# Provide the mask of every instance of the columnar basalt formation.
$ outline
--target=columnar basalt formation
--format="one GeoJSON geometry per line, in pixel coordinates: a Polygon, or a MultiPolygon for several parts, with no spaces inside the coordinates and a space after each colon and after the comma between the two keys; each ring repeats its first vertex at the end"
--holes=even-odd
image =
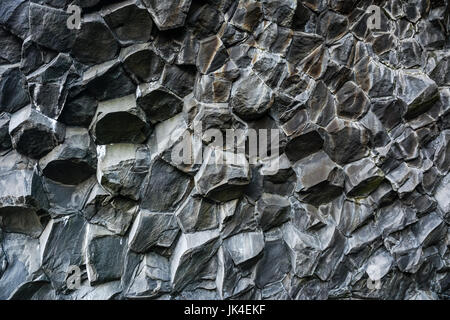
{"type": "Polygon", "coordinates": [[[0,299],[446,299],[450,297],[450,2],[446,0],[68,0],[0,0],[0,299]],[[226,144],[230,131],[239,143],[262,130],[278,132],[276,142],[270,135],[257,141],[259,149],[267,142],[267,153],[246,150],[238,154],[232,163],[219,161],[233,157],[237,149],[226,144]],[[179,154],[187,144],[192,162],[179,162],[179,154]]]}

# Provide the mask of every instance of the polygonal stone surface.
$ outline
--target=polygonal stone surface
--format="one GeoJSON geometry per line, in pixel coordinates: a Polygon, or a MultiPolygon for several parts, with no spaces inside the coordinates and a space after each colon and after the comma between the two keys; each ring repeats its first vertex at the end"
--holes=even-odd
{"type": "Polygon", "coordinates": [[[384,174],[380,169],[376,167],[375,163],[369,158],[365,158],[358,161],[351,163],[344,168],[346,175],[345,190],[349,196],[366,196],[376,189],[384,178],[384,174]]]}
{"type": "Polygon", "coordinates": [[[29,97],[26,91],[26,80],[24,76],[21,72],[18,64],[14,65],[8,65],[0,66],[0,112],[7,112],[12,113],[18,110],[30,102],[29,97]]]}
{"type": "Polygon", "coordinates": [[[218,69],[223,66],[228,58],[228,54],[220,39],[216,36],[214,36],[200,41],[199,50],[196,63],[199,70],[202,74],[206,74],[214,71],[218,69]]]}
{"type": "Polygon", "coordinates": [[[39,160],[39,165],[44,175],[53,180],[64,184],[75,185],[84,181],[94,174],[97,163],[96,156],[96,148],[87,130],[82,128],[68,127],[66,131],[64,143],[59,145],[48,154],[39,160]]]}
{"type": "Polygon", "coordinates": [[[135,92],[136,86],[126,74],[120,62],[116,60],[112,60],[102,64],[94,66],[84,72],[83,78],[83,82],[86,86],[87,91],[98,100],[101,101],[108,100],[125,96],[135,92]]]}
{"type": "Polygon", "coordinates": [[[48,64],[31,73],[27,78],[30,94],[34,104],[43,114],[52,118],[57,119],[65,103],[68,93],[67,87],[77,79],[79,78],[79,75],[75,69],[72,58],[67,54],[60,54],[48,64]]]}
{"type": "Polygon", "coordinates": [[[97,14],[84,15],[83,22],[81,25],[81,29],[77,32],[75,40],[72,48],[71,53],[78,61],[88,64],[99,64],[110,60],[114,58],[119,48],[119,44],[101,16],[97,14]]]}
{"type": "Polygon", "coordinates": [[[264,240],[262,232],[250,232],[248,233],[242,233],[229,238],[225,240],[223,245],[230,254],[235,264],[238,265],[242,264],[256,257],[263,250],[264,246],[264,240]]]}
{"type": "Polygon", "coordinates": [[[184,23],[191,4],[191,0],[170,0],[163,2],[156,0],[143,0],[144,3],[148,9],[151,15],[153,20],[156,24],[160,30],[164,30],[173,29],[182,26],[184,23]]]}
{"type": "Polygon", "coordinates": [[[65,133],[65,126],[52,119],[47,117],[34,109],[30,105],[12,114],[9,126],[9,131],[13,146],[19,152],[32,158],[37,159],[47,154],[59,144],[63,142],[65,133]]]}
{"type": "Polygon", "coordinates": [[[91,123],[97,109],[98,103],[96,99],[86,92],[82,92],[74,98],[67,101],[66,102],[58,120],[59,121],[69,126],[79,126],[87,128],[91,123]]]}
{"type": "Polygon", "coordinates": [[[147,139],[150,132],[150,126],[147,124],[145,114],[136,104],[135,94],[107,101],[100,102],[98,106],[96,115],[91,126],[93,136],[97,144],[100,145],[115,143],[131,143],[138,144],[143,142],[147,139]]]}
{"type": "Polygon", "coordinates": [[[10,115],[7,113],[1,113],[0,116],[0,151],[8,150],[12,146],[11,139],[9,135],[9,129],[10,115]]]}
{"type": "Polygon", "coordinates": [[[66,52],[70,50],[74,44],[76,31],[67,28],[67,21],[69,20],[70,14],[62,10],[52,8],[47,6],[43,6],[35,3],[31,3],[29,10],[30,21],[29,21],[32,40],[41,45],[60,52],[66,52]]]}
{"type": "Polygon", "coordinates": [[[156,83],[142,84],[138,87],[137,100],[137,104],[145,113],[151,123],[157,123],[171,118],[181,111],[183,106],[183,100],[166,88],[156,83]]]}
{"type": "Polygon", "coordinates": [[[122,275],[125,255],[125,242],[122,237],[110,234],[109,232],[99,227],[91,225],[90,224],[86,232],[86,243],[87,247],[86,254],[86,262],[88,279],[90,284],[94,285],[115,280],[120,279],[122,275]],[[113,250],[104,250],[104,248],[109,248],[113,250]]]}
{"type": "Polygon", "coordinates": [[[327,128],[327,134],[325,134],[324,145],[324,151],[335,161],[340,164],[346,164],[360,159],[367,155],[368,151],[369,136],[367,130],[361,126],[358,126],[352,123],[341,123],[338,121],[332,121],[327,128]]]}
{"type": "Polygon", "coordinates": [[[170,260],[170,276],[173,289],[176,291],[183,289],[191,280],[191,279],[196,277],[198,273],[204,266],[215,254],[220,246],[219,233],[216,229],[209,231],[205,231],[192,234],[182,234],[179,239],[170,260]]]}
{"type": "Polygon", "coordinates": [[[213,200],[220,201],[226,201],[237,198],[241,195],[245,186],[249,184],[250,180],[250,174],[248,162],[242,154],[236,154],[215,149],[209,149],[205,157],[202,165],[195,177],[195,183],[199,193],[213,200]],[[219,159],[224,159],[221,163],[219,159]]]}
{"type": "Polygon", "coordinates": [[[164,67],[164,63],[162,59],[157,55],[154,52],[149,44],[138,44],[122,49],[120,56],[121,60],[126,71],[127,71],[133,75],[136,78],[137,82],[149,82],[154,81],[159,79],[162,71],[164,67]]]}
{"type": "Polygon", "coordinates": [[[3,229],[8,232],[23,233],[36,237],[44,230],[38,215],[45,213],[41,211],[48,209],[48,201],[44,191],[41,179],[35,171],[29,170],[14,170],[7,173],[3,173],[0,180],[0,222],[3,229]]]}
{"type": "Polygon", "coordinates": [[[84,208],[83,209],[83,213],[89,223],[104,227],[114,234],[122,236],[128,231],[132,223],[138,209],[137,203],[124,197],[116,197],[111,199],[111,195],[107,192],[97,183],[93,188],[84,208]]]}
{"type": "Polygon", "coordinates": [[[289,201],[285,198],[281,196],[273,194],[263,193],[262,197],[257,201],[256,205],[257,219],[259,224],[263,230],[267,230],[273,227],[276,227],[280,225],[289,220],[290,208],[291,206],[289,201]]]}
{"type": "Polygon", "coordinates": [[[180,206],[176,213],[176,217],[183,232],[188,233],[214,229],[218,227],[217,207],[215,203],[204,198],[191,196],[180,206]]]}
{"type": "Polygon", "coordinates": [[[248,32],[252,32],[258,23],[262,15],[262,9],[260,1],[248,0],[243,0],[245,1],[240,1],[231,21],[232,24],[248,32]]]}
{"type": "Polygon", "coordinates": [[[152,212],[145,210],[141,210],[137,216],[131,229],[128,244],[131,250],[141,253],[145,252],[155,246],[162,247],[170,247],[174,241],[179,232],[179,228],[173,213],[164,213],[152,212]]]}
{"type": "Polygon", "coordinates": [[[407,118],[413,118],[429,109],[434,102],[439,98],[438,91],[436,83],[427,76],[423,74],[415,72],[401,72],[399,75],[399,89],[398,94],[399,98],[403,100],[407,106],[407,112],[405,116],[407,118]]]}
{"type": "Polygon", "coordinates": [[[109,27],[114,33],[121,43],[124,44],[139,42],[147,42],[150,38],[152,27],[152,21],[149,12],[144,8],[142,8],[137,5],[135,0],[130,0],[108,6],[102,9],[102,16],[109,27]]]}
{"type": "Polygon", "coordinates": [[[185,197],[192,187],[190,177],[184,173],[160,159],[156,159],[152,164],[149,177],[148,176],[147,188],[142,189],[142,201],[141,208],[154,212],[173,212],[179,204],[185,197]]]}
{"type": "Polygon", "coordinates": [[[337,108],[338,115],[350,119],[357,119],[364,115],[366,111],[367,112],[370,102],[364,93],[355,83],[351,82],[346,82],[343,86],[336,94],[338,103],[337,108]]]}
{"type": "Polygon", "coordinates": [[[345,175],[342,169],[341,169],[329,158],[325,152],[320,151],[305,158],[297,162],[294,167],[297,175],[297,185],[296,190],[303,201],[314,205],[318,205],[329,202],[341,194],[343,190],[344,180],[345,175]]]}
{"type": "Polygon", "coordinates": [[[146,146],[130,144],[109,144],[111,145],[97,146],[97,153],[98,162],[97,169],[97,179],[100,185],[114,195],[121,195],[134,200],[138,200],[142,191],[141,186],[149,170],[150,160],[149,152],[146,146]],[[123,170],[126,166],[127,170],[123,170]]]}
{"type": "Polygon", "coordinates": [[[263,116],[273,104],[273,94],[271,89],[256,75],[247,72],[236,82],[234,83],[231,95],[230,105],[235,113],[244,120],[251,120],[259,118],[263,116]]]}

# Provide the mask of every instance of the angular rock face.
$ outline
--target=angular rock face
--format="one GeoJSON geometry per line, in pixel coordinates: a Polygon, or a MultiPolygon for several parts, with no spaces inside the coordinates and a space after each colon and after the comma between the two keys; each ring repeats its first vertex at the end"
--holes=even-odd
{"type": "Polygon", "coordinates": [[[90,224],[101,226],[105,228],[114,234],[122,236],[128,231],[132,223],[138,209],[138,206],[136,202],[123,197],[115,197],[111,199],[111,196],[97,183],[91,190],[91,192],[82,209],[83,214],[90,224]]]}
{"type": "Polygon", "coordinates": [[[114,143],[132,143],[137,144],[142,143],[147,139],[150,132],[150,126],[147,124],[144,112],[136,105],[136,99],[134,95],[130,95],[116,99],[100,102],[98,106],[96,115],[93,120],[91,127],[93,137],[97,145],[102,145],[114,143]]]}
{"type": "Polygon", "coordinates": [[[30,158],[37,159],[45,155],[55,148],[59,144],[63,142],[65,134],[65,126],[62,124],[42,114],[38,111],[34,109],[33,109],[31,105],[23,108],[12,115],[9,125],[9,132],[12,141],[13,147],[21,153],[30,157],[30,158]]]}
{"type": "Polygon", "coordinates": [[[71,30],[67,28],[67,22],[70,16],[70,14],[62,10],[40,5],[32,2],[29,7],[29,19],[30,33],[33,41],[40,45],[59,52],[68,52],[72,47],[75,40],[75,30],[71,30]]]}
{"type": "Polygon", "coordinates": [[[11,143],[11,139],[9,135],[9,127],[10,117],[8,113],[4,113],[0,114],[0,151],[4,151],[10,149],[12,145],[11,143]]]}
{"type": "Polygon", "coordinates": [[[156,83],[152,83],[150,84],[145,84],[138,87],[138,91],[137,104],[145,113],[151,123],[155,123],[170,119],[181,111],[183,107],[183,100],[166,88],[156,83]]]}
{"type": "Polygon", "coordinates": [[[182,289],[193,280],[199,276],[199,272],[204,268],[206,263],[215,255],[220,245],[219,233],[218,230],[212,230],[210,231],[205,231],[192,234],[183,234],[179,239],[170,260],[170,276],[173,290],[178,291],[182,289]]]}
{"type": "Polygon", "coordinates": [[[210,73],[218,69],[224,65],[228,58],[228,54],[220,39],[216,36],[208,38],[201,41],[199,46],[199,50],[197,58],[197,66],[199,70],[202,74],[210,73]]]}
{"type": "Polygon", "coordinates": [[[230,103],[234,112],[244,120],[253,120],[264,116],[273,103],[273,94],[271,90],[259,77],[254,74],[249,74],[248,76],[244,75],[234,84],[231,95],[232,95],[230,103]]]}
{"type": "Polygon", "coordinates": [[[137,82],[149,82],[158,80],[164,67],[163,59],[156,54],[150,44],[146,43],[147,44],[136,44],[123,49],[121,52],[120,57],[126,71],[132,75],[137,82]]]}
{"type": "Polygon", "coordinates": [[[185,20],[191,4],[191,0],[170,0],[165,2],[161,2],[156,0],[144,0],[143,2],[148,9],[154,21],[160,30],[164,30],[173,29],[184,25],[185,20]]]}
{"type": "Polygon", "coordinates": [[[43,173],[43,175],[55,181],[65,184],[76,185],[84,181],[94,174],[97,165],[95,144],[93,142],[87,130],[83,128],[69,127],[66,131],[64,143],[58,146],[40,160],[39,165],[43,173]]]}
{"type": "Polygon", "coordinates": [[[155,212],[164,212],[173,211],[187,195],[190,191],[192,187],[191,177],[162,160],[156,159],[151,166],[150,173],[146,182],[147,187],[142,190],[142,202],[141,207],[155,212]]]}
{"type": "Polygon", "coordinates": [[[77,33],[73,46],[70,53],[79,61],[86,64],[97,64],[111,60],[116,56],[119,46],[114,36],[100,15],[96,14],[92,14],[84,17],[81,28],[77,33]]]}
{"type": "Polygon", "coordinates": [[[297,162],[294,168],[296,171],[298,179],[296,190],[303,201],[317,206],[331,201],[341,194],[345,176],[343,170],[336,165],[327,155],[325,152],[321,151],[312,155],[297,162]]]}
{"type": "Polygon", "coordinates": [[[133,44],[137,42],[147,42],[150,38],[152,27],[152,21],[149,12],[144,8],[139,7],[134,0],[128,1],[109,6],[103,9],[102,15],[109,27],[114,33],[121,43],[126,44],[133,44]]]}
{"type": "Polygon", "coordinates": [[[134,93],[136,89],[136,86],[125,72],[124,68],[118,60],[113,60],[94,66],[84,72],[82,84],[90,94],[100,101],[108,100],[122,97],[134,93]]]}
{"type": "Polygon", "coordinates": [[[27,78],[29,89],[33,102],[40,111],[51,118],[58,118],[64,105],[68,95],[68,87],[81,76],[76,72],[76,68],[72,59],[68,54],[59,54],[48,64],[31,73],[27,78]]]}
{"type": "Polygon", "coordinates": [[[283,224],[284,223],[289,220],[290,210],[290,202],[284,197],[273,194],[264,193],[261,197],[256,204],[256,210],[258,218],[258,222],[262,229],[265,231],[283,224]]]}
{"type": "Polygon", "coordinates": [[[242,264],[256,257],[263,250],[264,244],[263,234],[260,232],[251,232],[247,233],[241,233],[224,240],[223,245],[230,255],[236,265],[242,264]]]}
{"type": "Polygon", "coordinates": [[[83,243],[85,239],[86,229],[86,221],[78,215],[71,215],[57,219],[53,219],[47,224],[46,228],[39,239],[40,249],[40,258],[42,267],[50,276],[50,283],[55,287],[55,291],[63,293],[68,290],[66,279],[67,277],[67,271],[71,265],[81,266],[81,262],[84,254],[84,247],[83,243]],[[65,235],[66,230],[71,230],[70,235],[65,235]]]}
{"type": "Polygon", "coordinates": [[[0,205],[1,227],[5,232],[23,233],[35,237],[39,236],[43,229],[39,216],[44,214],[48,207],[48,202],[47,197],[44,191],[41,179],[35,171],[29,170],[13,170],[2,174],[1,181],[0,205]]]}
{"type": "Polygon", "coordinates": [[[447,299],[450,295],[449,283],[450,157],[449,0],[373,1],[335,0],[0,0],[0,299],[41,300],[155,299],[167,300],[200,299],[258,300],[282,299],[447,299]]]}
{"type": "Polygon", "coordinates": [[[250,176],[249,165],[246,159],[240,154],[236,155],[232,153],[224,152],[217,149],[210,149],[205,158],[202,166],[195,177],[195,181],[196,187],[200,194],[212,200],[225,202],[240,197],[243,192],[244,187],[250,183],[250,176]],[[227,164],[227,157],[236,157],[236,164],[227,164]],[[216,164],[216,161],[222,157],[224,164],[216,164]]]}
{"type": "Polygon", "coordinates": [[[125,243],[122,238],[122,237],[114,235],[101,227],[90,225],[86,231],[86,263],[88,280],[91,285],[96,285],[102,283],[120,279],[123,272],[124,261],[125,257],[125,243]],[[105,247],[116,247],[115,251],[104,250],[105,247]]]}
{"type": "Polygon", "coordinates": [[[129,246],[131,250],[141,253],[147,251],[156,246],[168,248],[172,245],[179,232],[179,228],[173,213],[166,213],[150,212],[143,209],[138,215],[130,232],[129,241],[129,246]]]}
{"type": "Polygon", "coordinates": [[[24,106],[30,102],[29,97],[26,90],[25,83],[25,76],[20,72],[19,65],[8,65],[0,66],[0,111],[12,113],[17,111],[24,106]]]}
{"type": "Polygon", "coordinates": [[[139,145],[121,143],[102,146],[97,146],[97,157],[98,161],[97,170],[97,179],[99,184],[112,195],[119,195],[134,200],[138,200],[142,191],[141,186],[149,171],[150,157],[148,148],[144,145],[139,145]],[[126,170],[122,170],[126,167],[126,170]]]}
{"type": "Polygon", "coordinates": [[[420,73],[404,72],[399,75],[400,86],[398,94],[400,99],[404,101],[408,108],[405,117],[408,118],[413,118],[427,110],[438,98],[438,88],[435,82],[425,75],[420,73]]]}

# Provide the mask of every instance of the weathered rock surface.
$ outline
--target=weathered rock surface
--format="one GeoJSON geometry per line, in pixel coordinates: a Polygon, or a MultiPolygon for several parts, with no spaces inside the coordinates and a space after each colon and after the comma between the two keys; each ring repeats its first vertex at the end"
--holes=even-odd
{"type": "Polygon", "coordinates": [[[152,21],[149,12],[143,7],[138,6],[136,0],[130,0],[115,4],[107,7],[102,10],[102,15],[105,21],[121,43],[125,45],[128,44],[133,44],[137,42],[147,42],[150,38],[152,27],[152,21]]]}
{"type": "Polygon", "coordinates": [[[195,185],[200,194],[212,200],[219,201],[226,201],[238,198],[242,195],[244,187],[250,183],[250,174],[248,161],[240,154],[235,155],[234,153],[228,152],[224,152],[218,149],[212,148],[208,150],[201,168],[195,176],[195,185]],[[237,157],[234,164],[228,157],[232,158],[237,157]],[[216,161],[222,161],[222,164],[216,164],[216,161]]]}
{"type": "Polygon", "coordinates": [[[21,153],[30,157],[30,158],[37,159],[45,155],[55,148],[59,144],[63,142],[65,134],[65,126],[57,121],[47,117],[35,109],[30,105],[23,108],[12,115],[9,125],[9,132],[12,141],[13,147],[21,153]]]}
{"type": "Polygon", "coordinates": [[[69,20],[70,14],[62,10],[46,6],[40,5],[36,3],[31,3],[29,6],[29,30],[33,41],[40,45],[59,52],[66,52],[70,50],[74,44],[76,32],[67,28],[67,21],[69,20]]]}
{"type": "Polygon", "coordinates": [[[6,65],[0,66],[0,111],[12,113],[17,111],[21,108],[28,104],[30,100],[26,88],[26,80],[24,76],[21,72],[18,63],[14,65],[6,65]]]}
{"type": "Polygon", "coordinates": [[[183,107],[183,103],[182,99],[168,89],[156,83],[142,84],[138,87],[137,96],[137,104],[145,113],[148,120],[152,123],[157,123],[171,118],[180,112],[183,107]]]}
{"type": "Polygon", "coordinates": [[[168,213],[150,212],[145,210],[141,210],[136,218],[131,230],[130,229],[129,246],[131,250],[141,253],[148,251],[155,246],[169,248],[173,243],[179,232],[179,228],[174,213],[168,213]]]}
{"type": "Polygon", "coordinates": [[[66,128],[64,143],[59,145],[48,154],[39,160],[39,165],[43,175],[55,181],[65,184],[76,185],[84,181],[94,174],[96,170],[97,161],[96,156],[96,148],[87,130],[83,128],[71,127],[66,128]]]}
{"type": "Polygon", "coordinates": [[[159,299],[163,300],[204,299],[252,300],[280,299],[449,299],[450,137],[449,0],[397,0],[113,0],[0,0],[0,299],[49,300],[159,299]],[[81,9],[79,29],[76,14],[67,9],[73,4],[81,9]],[[373,18],[374,5],[380,8],[380,26],[373,18]]]}
{"type": "Polygon", "coordinates": [[[91,14],[84,17],[80,30],[76,33],[76,37],[71,50],[71,54],[79,61],[86,64],[99,64],[111,60],[116,56],[119,49],[119,45],[111,31],[106,24],[101,16],[97,14],[91,14]]]}
{"type": "Polygon", "coordinates": [[[234,85],[232,90],[230,104],[234,112],[244,120],[253,120],[264,116],[273,104],[273,94],[271,89],[255,74],[246,71],[234,85]]]}
{"type": "Polygon", "coordinates": [[[296,190],[303,201],[317,206],[331,201],[342,193],[345,175],[343,170],[336,165],[327,155],[325,152],[321,151],[311,155],[297,162],[294,167],[297,174],[297,183],[296,190]]]}
{"type": "Polygon", "coordinates": [[[2,174],[1,182],[0,205],[1,227],[7,232],[23,233],[35,237],[39,236],[43,229],[39,216],[44,215],[48,207],[48,200],[43,188],[42,181],[36,171],[30,170],[14,170],[2,174]]]}
{"type": "Polygon", "coordinates": [[[97,146],[97,157],[98,161],[97,170],[97,179],[100,185],[113,195],[120,195],[135,200],[140,199],[142,191],[141,187],[149,171],[150,157],[148,148],[144,145],[139,145],[123,143],[112,144],[101,146],[97,146]],[[126,167],[126,171],[122,169],[126,167]]]}
{"type": "Polygon", "coordinates": [[[170,0],[163,3],[159,1],[155,0],[144,0],[143,2],[148,9],[154,21],[160,30],[164,30],[173,29],[184,25],[185,20],[191,4],[191,0],[170,0]]]}
{"type": "Polygon", "coordinates": [[[112,60],[101,64],[93,66],[84,72],[82,85],[85,85],[86,90],[99,101],[109,100],[122,97],[134,93],[136,89],[136,85],[132,81],[125,71],[119,60],[112,60]]]}
{"type": "Polygon", "coordinates": [[[97,145],[104,145],[114,143],[126,143],[139,144],[146,141],[150,132],[150,126],[147,124],[144,112],[137,106],[135,94],[123,97],[101,102],[99,104],[91,126],[92,134],[97,145]]]}

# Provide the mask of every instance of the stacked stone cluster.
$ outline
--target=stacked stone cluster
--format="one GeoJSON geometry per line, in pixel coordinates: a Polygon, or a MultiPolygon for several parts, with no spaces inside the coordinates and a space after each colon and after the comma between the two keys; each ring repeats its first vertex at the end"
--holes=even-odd
{"type": "MultiPolygon", "coordinates": [[[[450,80],[449,1],[443,0],[166,0],[0,0],[0,299],[338,299],[361,298],[400,299],[441,299],[450,297],[450,80]],[[261,158],[253,165],[243,156],[239,165],[181,164],[172,159],[172,150],[184,142],[183,137],[199,123],[204,129],[276,129],[280,136],[279,170],[274,176],[266,171],[273,159],[261,158]],[[81,29],[70,29],[67,22],[73,17],[67,6],[76,5],[82,9],[81,29]],[[71,267],[81,268],[81,287],[73,288],[69,284],[71,267]],[[368,28],[377,16],[367,9],[373,5],[380,8],[380,28],[368,28]]],[[[191,136],[191,148],[213,160],[223,151],[209,147],[207,138],[191,136]]]]}

